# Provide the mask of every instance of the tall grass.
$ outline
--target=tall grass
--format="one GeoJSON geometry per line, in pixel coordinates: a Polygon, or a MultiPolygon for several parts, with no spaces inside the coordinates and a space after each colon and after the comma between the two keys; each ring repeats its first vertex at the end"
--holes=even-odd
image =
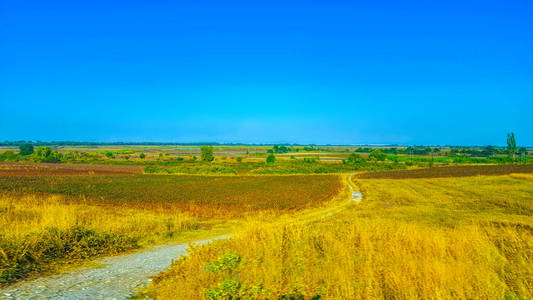
{"type": "Polygon", "coordinates": [[[175,262],[170,270],[160,275],[153,283],[148,293],[159,299],[245,298],[344,299],[525,299],[533,297],[533,202],[533,182],[508,176],[474,177],[429,179],[378,179],[357,181],[364,195],[362,202],[326,219],[322,218],[310,223],[295,222],[291,219],[272,224],[254,219],[233,239],[195,248],[185,257],[175,262]]]}
{"type": "Polygon", "coordinates": [[[114,254],[145,245],[170,239],[182,232],[200,228],[205,222],[178,211],[137,209],[118,206],[110,207],[86,204],[82,199],[75,203],[62,196],[55,195],[41,196],[28,194],[23,196],[3,193],[0,197],[0,285],[25,277],[33,273],[54,270],[53,264],[60,262],[83,259],[105,254],[114,254]]]}

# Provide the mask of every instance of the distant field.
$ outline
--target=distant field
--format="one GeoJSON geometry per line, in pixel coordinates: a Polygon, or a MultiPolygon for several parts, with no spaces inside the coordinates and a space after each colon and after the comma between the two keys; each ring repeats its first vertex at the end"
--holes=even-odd
{"type": "Polygon", "coordinates": [[[129,175],[95,176],[81,175],[79,176],[0,176],[0,191],[10,191],[26,194],[30,193],[59,194],[74,197],[84,197],[88,201],[101,204],[130,206],[151,208],[155,207],[172,208],[203,216],[236,216],[247,212],[259,210],[288,210],[302,208],[309,205],[314,205],[329,199],[339,191],[341,184],[338,176],[332,175],[300,176],[180,176],[170,175],[129,175]]]}
{"type": "Polygon", "coordinates": [[[526,173],[533,172],[533,164],[521,165],[488,165],[466,166],[452,166],[405,170],[394,170],[363,173],[356,176],[361,179],[378,178],[388,178],[392,179],[413,178],[428,178],[451,177],[458,177],[482,175],[500,175],[514,173],[526,173]]]}
{"type": "Polygon", "coordinates": [[[41,175],[45,176],[52,175],[101,175],[124,174],[138,174],[142,173],[142,166],[114,165],[98,165],[76,164],[63,164],[41,163],[38,164],[34,163],[0,163],[0,176],[28,176],[41,175]]]}

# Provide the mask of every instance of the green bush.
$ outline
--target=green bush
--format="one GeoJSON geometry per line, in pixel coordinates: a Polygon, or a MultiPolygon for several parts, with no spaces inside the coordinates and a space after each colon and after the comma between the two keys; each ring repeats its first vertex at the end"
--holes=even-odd
{"type": "Polygon", "coordinates": [[[355,153],[351,153],[348,158],[348,159],[344,161],[345,164],[350,165],[358,165],[365,164],[366,162],[366,160],[359,154],[355,153]]]}
{"type": "Polygon", "coordinates": [[[385,153],[382,151],[378,149],[374,149],[376,150],[372,150],[369,155],[369,160],[382,161],[384,161],[386,158],[387,157],[385,153]]]}
{"type": "Polygon", "coordinates": [[[20,154],[21,155],[26,156],[24,155],[29,155],[33,154],[34,150],[34,149],[33,145],[28,143],[29,144],[23,144],[19,146],[20,154]]]}
{"type": "Polygon", "coordinates": [[[207,145],[201,147],[201,156],[203,161],[207,161],[210,162],[214,160],[213,147],[211,146],[207,146],[207,145]]]}
{"type": "Polygon", "coordinates": [[[266,163],[269,163],[270,164],[275,162],[276,160],[276,159],[275,155],[271,153],[271,154],[268,155],[266,159],[266,163]]]}
{"type": "Polygon", "coordinates": [[[53,151],[50,147],[37,147],[33,155],[37,158],[38,161],[48,163],[59,163],[63,157],[63,155],[57,151],[53,151]]]}
{"type": "Polygon", "coordinates": [[[16,161],[18,158],[17,154],[16,154],[12,151],[5,151],[4,153],[0,154],[0,161],[16,161]]]}

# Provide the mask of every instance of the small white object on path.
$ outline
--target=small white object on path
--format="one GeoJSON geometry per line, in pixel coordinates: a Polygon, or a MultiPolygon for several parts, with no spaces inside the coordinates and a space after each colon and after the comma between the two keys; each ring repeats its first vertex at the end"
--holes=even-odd
{"type": "Polygon", "coordinates": [[[351,190],[352,195],[350,201],[360,202],[362,198],[362,195],[360,191],[354,191],[352,187],[352,192],[351,190]]]}

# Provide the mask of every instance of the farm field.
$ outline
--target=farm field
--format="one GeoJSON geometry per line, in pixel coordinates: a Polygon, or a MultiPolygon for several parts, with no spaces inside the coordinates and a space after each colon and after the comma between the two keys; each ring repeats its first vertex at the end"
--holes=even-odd
{"type": "Polygon", "coordinates": [[[428,178],[416,178],[386,179],[380,178],[372,179],[354,178],[364,198],[359,204],[349,206],[331,216],[297,223],[294,218],[267,224],[260,220],[253,220],[242,226],[234,238],[195,248],[185,257],[175,262],[170,269],[157,277],[145,293],[157,299],[222,299],[226,298],[313,299],[527,299],[533,297],[533,182],[531,174],[492,175],[490,170],[489,175],[464,177],[428,178]]]}
{"type": "Polygon", "coordinates": [[[191,176],[157,175],[73,175],[70,168],[67,175],[49,175],[50,172],[64,174],[65,170],[51,169],[43,170],[47,175],[34,176],[32,172],[23,176],[19,173],[0,176],[0,285],[45,273],[53,272],[70,264],[75,265],[97,256],[116,254],[148,245],[224,233],[240,219],[257,214],[277,215],[322,204],[337,194],[342,186],[337,175],[296,176],[191,176]]]}
{"type": "Polygon", "coordinates": [[[500,175],[514,173],[529,173],[533,172],[533,164],[529,164],[525,165],[473,165],[447,166],[430,168],[426,168],[403,170],[382,171],[363,173],[357,175],[358,178],[365,179],[373,178],[392,179],[415,178],[428,178],[451,177],[460,177],[482,175],[500,175]]]}
{"type": "Polygon", "coordinates": [[[114,165],[103,165],[71,164],[61,164],[43,163],[39,164],[31,163],[0,163],[0,176],[34,176],[38,175],[42,176],[57,175],[105,175],[128,174],[142,174],[142,166],[114,165]]]}
{"type": "Polygon", "coordinates": [[[243,176],[131,175],[96,176],[86,175],[79,176],[0,176],[0,191],[7,191],[25,194],[57,194],[76,199],[81,197],[85,202],[106,205],[116,205],[145,208],[175,209],[204,217],[229,217],[242,215],[246,212],[261,210],[288,210],[301,208],[327,200],[337,193],[341,185],[337,175],[323,175],[303,176],[299,175],[279,176],[243,176]]]}

